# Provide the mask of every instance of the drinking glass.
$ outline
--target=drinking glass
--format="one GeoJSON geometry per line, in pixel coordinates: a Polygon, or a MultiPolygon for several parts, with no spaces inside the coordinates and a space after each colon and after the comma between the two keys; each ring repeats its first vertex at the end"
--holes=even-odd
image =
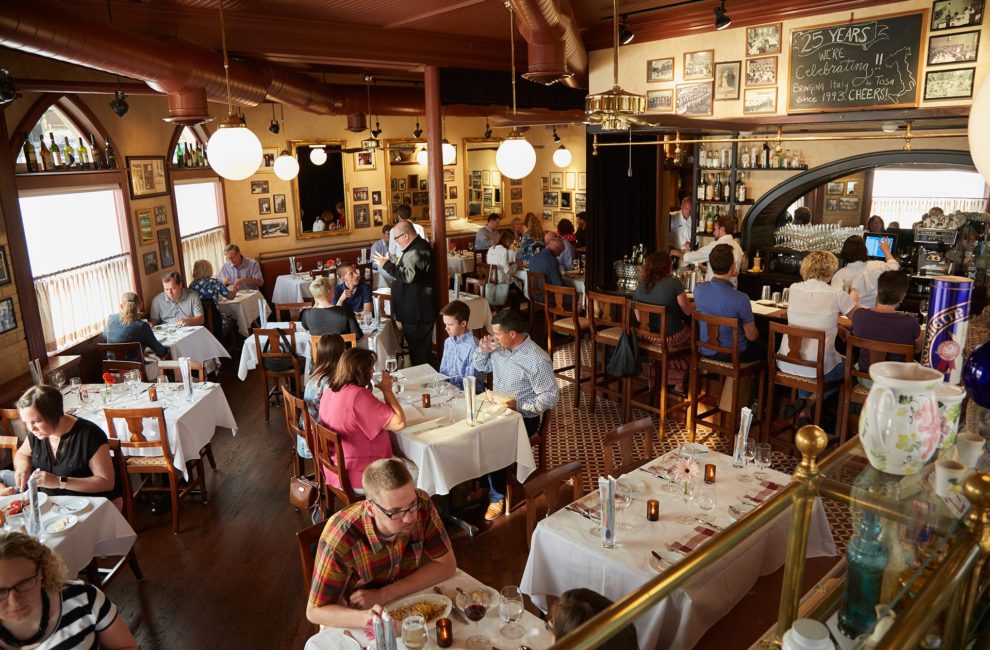
{"type": "Polygon", "coordinates": [[[506,624],[500,627],[500,633],[505,637],[509,639],[517,639],[522,637],[526,632],[526,628],[516,623],[522,616],[524,611],[523,598],[519,588],[515,586],[507,586],[500,591],[501,599],[499,606],[499,615],[506,624]]]}
{"type": "Polygon", "coordinates": [[[767,477],[765,470],[769,468],[771,464],[772,449],[770,443],[761,443],[757,445],[756,452],[756,465],[761,469],[753,475],[759,480],[765,480],[767,477]]]}
{"type": "MultiPolygon", "coordinates": [[[[695,497],[697,492],[697,483],[694,479],[686,478],[678,484],[678,495],[686,508],[695,497]]],[[[689,525],[694,522],[694,518],[686,512],[678,517],[677,521],[682,524],[689,525]]]]}
{"type": "Polygon", "coordinates": [[[69,379],[70,390],[75,391],[78,395],[79,388],[82,384],[81,377],[73,377],[69,379]]]}
{"type": "Polygon", "coordinates": [[[478,633],[477,622],[483,619],[486,615],[490,604],[489,599],[490,595],[484,590],[479,589],[469,592],[459,590],[455,598],[455,603],[462,612],[474,623],[474,633],[466,640],[465,645],[468,649],[489,650],[491,646],[490,640],[482,634],[478,633]]]}
{"type": "Polygon", "coordinates": [[[629,530],[633,527],[631,525],[623,521],[623,513],[632,502],[634,500],[630,495],[616,491],[615,496],[616,522],[616,528],[622,530],[629,530]]]}
{"type": "Polygon", "coordinates": [[[747,471],[748,464],[754,461],[756,457],[757,442],[752,439],[747,439],[746,443],[743,449],[744,473],[739,476],[738,480],[742,482],[749,482],[753,480],[747,471]]]}
{"type": "Polygon", "coordinates": [[[927,322],[927,318],[929,310],[929,300],[925,300],[920,303],[919,308],[919,313],[923,322],[927,322]]]}
{"type": "Polygon", "coordinates": [[[302,271],[302,265],[300,262],[296,262],[296,271],[297,273],[301,273],[302,271]]]}
{"type": "Polygon", "coordinates": [[[782,292],[782,302],[784,303],[788,303],[789,301],[789,288],[784,288],[782,292]]]}
{"type": "Polygon", "coordinates": [[[133,396],[137,394],[141,377],[139,370],[130,370],[125,373],[125,380],[127,384],[129,393],[133,396]]]}
{"type": "Polygon", "coordinates": [[[385,370],[391,374],[394,374],[398,370],[398,366],[397,357],[394,355],[388,355],[386,359],[385,370]]]}
{"type": "Polygon", "coordinates": [[[661,461],[660,467],[662,473],[666,480],[663,483],[662,488],[664,492],[672,493],[676,493],[675,469],[677,458],[676,452],[672,451],[665,455],[661,461]]]}
{"type": "Polygon", "coordinates": [[[159,399],[167,405],[169,402],[169,379],[165,374],[157,378],[156,382],[158,390],[159,399]]]}
{"type": "Polygon", "coordinates": [[[769,300],[771,297],[771,287],[768,285],[763,285],[761,293],[761,300],[769,300]]]}
{"type": "Polygon", "coordinates": [[[54,386],[60,390],[64,387],[66,381],[64,373],[61,371],[54,371],[50,376],[50,380],[54,386]]]}
{"type": "Polygon", "coordinates": [[[696,499],[703,512],[697,520],[705,524],[712,525],[713,521],[709,512],[715,508],[717,502],[716,491],[716,485],[707,483],[699,485],[696,499]]]}
{"type": "Polygon", "coordinates": [[[316,270],[318,271],[322,271],[323,269],[323,262],[322,260],[318,260],[316,264],[316,270]]]}
{"type": "Polygon", "coordinates": [[[412,615],[404,618],[402,622],[401,636],[403,643],[408,650],[419,650],[425,647],[428,642],[428,632],[425,619],[422,615],[412,615]]]}

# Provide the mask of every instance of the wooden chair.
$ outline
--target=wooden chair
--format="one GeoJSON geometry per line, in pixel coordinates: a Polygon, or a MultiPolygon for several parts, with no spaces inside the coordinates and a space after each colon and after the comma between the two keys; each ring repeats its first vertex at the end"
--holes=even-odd
{"type": "Polygon", "coordinates": [[[101,361],[101,372],[104,374],[109,373],[115,376],[119,382],[126,372],[134,370],[138,370],[141,374],[141,381],[146,381],[144,365],[141,361],[122,361],[105,359],[101,361]]]}
{"type": "Polygon", "coordinates": [[[799,428],[793,421],[775,432],[773,428],[775,387],[779,385],[790,389],[792,401],[796,399],[798,389],[808,391],[814,401],[814,424],[820,426],[823,408],[824,396],[829,389],[841,386],[842,380],[827,383],[824,378],[825,331],[788,325],[783,323],[771,321],[769,327],[768,372],[769,376],[766,415],[764,427],[763,439],[793,454],[797,451],[792,438],[786,432],[799,428]],[[812,378],[782,371],[777,367],[781,361],[809,369],[815,374],[812,378]],[[816,343],[817,351],[814,360],[804,360],[800,354],[805,340],[816,343]],[[788,338],[785,346],[782,341],[784,336],[788,338]],[[782,347],[783,351],[778,352],[778,347],[782,347]]]}
{"type": "Polygon", "coordinates": [[[573,364],[554,369],[554,374],[559,378],[575,385],[574,408],[580,405],[581,383],[592,380],[592,374],[585,375],[582,363],[582,341],[592,339],[592,320],[579,316],[577,291],[572,287],[545,284],[544,289],[546,326],[547,330],[547,351],[552,361],[555,352],[554,333],[571,337],[574,341],[573,364]],[[569,374],[573,370],[573,377],[569,374]]]}
{"type": "Polygon", "coordinates": [[[201,299],[204,318],[204,325],[225,348],[229,345],[233,343],[234,334],[237,330],[236,322],[233,318],[225,320],[216,302],[209,298],[201,299]]]}
{"type": "MultiPolygon", "coordinates": [[[[312,363],[315,367],[318,361],[318,345],[321,335],[311,335],[310,351],[312,363]]],[[[357,347],[357,336],[353,333],[340,334],[340,335],[344,342],[346,347],[357,347]]]]}
{"type": "MultiPolygon", "coordinates": [[[[637,336],[639,353],[646,358],[648,375],[656,378],[659,385],[651,387],[649,379],[645,390],[634,390],[635,377],[627,381],[627,395],[625,400],[624,421],[630,421],[632,408],[638,408],[657,415],[660,423],[659,440],[665,440],[665,422],[668,411],[668,395],[667,366],[670,360],[680,358],[689,358],[692,349],[688,343],[672,348],[665,343],[665,335],[667,324],[666,307],[640,302],[632,302],[629,309],[639,312],[639,321],[637,325],[630,321],[630,332],[637,336]],[[652,332],[650,328],[651,315],[657,317],[659,324],[658,332],[652,332]],[[657,406],[653,406],[653,396],[657,396],[657,406]],[[659,371],[654,373],[654,367],[659,371]]],[[[686,408],[688,404],[684,401],[677,406],[686,408]]]]}
{"type": "Polygon", "coordinates": [[[375,301],[375,312],[378,316],[379,320],[384,324],[386,321],[390,321],[396,332],[400,348],[400,351],[396,353],[397,358],[403,357],[408,355],[408,347],[405,341],[403,328],[401,323],[395,319],[391,307],[392,301],[392,297],[390,293],[381,293],[376,291],[372,294],[375,301]],[[390,315],[386,315],[386,305],[388,308],[387,313],[390,315]]]}
{"type": "Polygon", "coordinates": [[[464,278],[464,285],[463,292],[483,298],[485,295],[485,289],[487,282],[486,278],[474,277],[468,277],[470,276],[464,278]]]}
{"type": "MultiPolygon", "coordinates": [[[[134,509],[132,493],[124,457],[121,451],[120,441],[116,438],[110,437],[108,443],[116,479],[121,486],[122,498],[122,513],[125,519],[133,525],[133,517],[134,509]]],[[[97,557],[91,561],[86,570],[90,583],[102,587],[109,583],[123,565],[127,563],[135,577],[139,581],[143,580],[143,573],[138,562],[135,549],[132,547],[129,552],[111,567],[101,568],[97,557]]]]}
{"type": "Polygon", "coordinates": [[[297,436],[302,437],[306,442],[308,447],[311,451],[314,447],[310,426],[311,418],[306,417],[307,406],[304,400],[292,394],[283,384],[280,388],[283,396],[285,426],[291,442],[290,446],[293,469],[293,476],[305,476],[305,459],[297,454],[297,436]]]}
{"type": "MultiPolygon", "coordinates": [[[[738,430],[740,411],[740,390],[743,379],[757,379],[758,393],[758,404],[764,404],[764,375],[767,364],[762,360],[743,363],[739,361],[739,337],[742,331],[737,319],[712,316],[695,311],[692,317],[691,358],[689,377],[688,414],[687,423],[692,443],[696,438],[699,419],[714,432],[722,434],[733,440],[738,430]],[[724,381],[731,378],[733,382],[730,411],[726,420],[716,421],[720,411],[717,396],[714,407],[699,414],[698,409],[703,397],[700,383],[706,378],[718,378],[724,381]],[[724,327],[731,331],[731,347],[722,346],[719,342],[719,331],[724,327]],[[720,360],[701,353],[702,348],[714,351],[716,355],[728,356],[730,360],[720,360]],[[702,338],[700,324],[706,325],[706,336],[702,338]]],[[[754,413],[754,420],[760,414],[754,413]]]]}
{"type": "Polygon", "coordinates": [[[323,512],[326,518],[336,511],[335,504],[335,499],[339,500],[344,507],[363,499],[363,495],[359,497],[350,485],[345,463],[343,447],[338,434],[313,419],[311,415],[307,412],[306,416],[310,418],[310,427],[314,441],[314,448],[311,448],[316,462],[316,472],[320,486],[324,505],[323,512]],[[340,487],[336,487],[327,482],[325,472],[336,476],[340,487]]]}
{"type": "MultiPolygon", "coordinates": [[[[170,381],[181,383],[182,379],[180,366],[178,361],[166,360],[158,362],[158,377],[168,377],[170,381]]],[[[206,381],[207,377],[207,373],[205,367],[205,362],[201,361],[190,361],[190,372],[192,383],[201,383],[206,381]]]]}
{"type": "Polygon", "coordinates": [[[538,518],[551,515],[561,508],[579,499],[582,494],[581,483],[582,461],[576,460],[552,470],[537,474],[525,482],[524,489],[526,508],[526,522],[527,530],[526,541],[528,549],[538,518]],[[542,494],[542,506],[538,513],[539,498],[542,494]],[[562,489],[567,483],[571,484],[569,490],[562,489]]]}
{"type": "MultiPolygon", "coordinates": [[[[304,585],[304,593],[308,594],[311,586],[315,563],[315,558],[318,551],[318,544],[327,523],[323,521],[296,532],[301,568],[304,585]]],[[[314,634],[320,630],[320,626],[314,625],[314,634]]]]}
{"type": "MultiPolygon", "coordinates": [[[[116,420],[124,420],[130,435],[128,440],[119,439],[121,449],[157,450],[162,453],[151,456],[124,456],[127,474],[147,475],[152,474],[165,474],[168,478],[169,487],[146,487],[143,480],[137,492],[168,492],[171,496],[173,533],[179,533],[179,500],[189,495],[198,488],[201,492],[203,503],[209,501],[202,458],[195,458],[186,462],[193,470],[191,479],[183,486],[178,485],[182,477],[174,464],[172,452],[169,445],[163,407],[137,409],[104,409],[109,431],[116,432],[116,420]],[[145,418],[157,420],[159,435],[158,440],[150,441],[143,435],[145,418]]],[[[130,489],[129,484],[123,486],[130,489]]]]}
{"type": "Polygon", "coordinates": [[[529,324],[530,334],[533,334],[536,321],[537,311],[541,315],[545,315],[546,297],[544,290],[546,283],[546,276],[542,273],[527,271],[527,291],[529,303],[530,320],[529,324]]]}
{"type": "Polygon", "coordinates": [[[294,354],[296,346],[294,322],[290,322],[288,330],[281,331],[288,339],[293,351],[282,350],[282,345],[278,330],[272,329],[253,328],[259,368],[261,372],[265,394],[265,407],[266,423],[270,418],[270,399],[273,394],[277,395],[279,387],[283,381],[287,382],[294,394],[302,390],[303,386],[302,377],[303,369],[300,362],[294,354]],[[266,369],[266,360],[287,360],[291,362],[291,368],[283,371],[266,369]],[[270,385],[274,379],[274,386],[270,385]]]}
{"type": "Polygon", "coordinates": [[[840,446],[845,443],[847,438],[852,404],[864,405],[870,391],[862,385],[862,380],[870,380],[869,373],[859,370],[858,366],[861,356],[860,351],[866,351],[870,364],[888,360],[893,355],[900,355],[901,360],[912,360],[914,353],[914,346],[910,344],[887,343],[848,335],[846,339],[845,369],[839,403],[838,433],[840,446]]]}
{"type": "Polygon", "coordinates": [[[298,322],[302,311],[313,306],[314,300],[307,300],[307,301],[295,303],[279,303],[275,304],[276,322],[298,322]]]}
{"type": "Polygon", "coordinates": [[[627,379],[609,378],[606,371],[606,365],[609,357],[608,348],[615,349],[623,332],[627,331],[629,319],[628,301],[625,297],[595,292],[588,292],[588,313],[591,324],[590,332],[592,345],[591,368],[592,377],[591,382],[592,392],[590,410],[594,414],[597,401],[597,394],[600,390],[618,399],[625,399],[627,379]],[[611,388],[609,384],[617,381],[621,384],[619,389],[611,388]],[[599,346],[601,346],[601,366],[599,369],[599,346]]]}
{"type": "MultiPolygon", "coordinates": [[[[539,427],[535,433],[529,437],[530,446],[536,448],[534,459],[536,463],[536,473],[547,469],[547,452],[549,441],[549,432],[554,410],[550,409],[543,413],[539,427]]],[[[514,494],[520,485],[516,477],[516,464],[514,463],[506,468],[506,513],[510,513],[517,502],[514,494]]]]}
{"type": "Polygon", "coordinates": [[[354,266],[359,274],[362,281],[370,286],[373,286],[373,263],[369,262],[362,264],[355,262],[354,266]]]}
{"type": "Polygon", "coordinates": [[[654,426],[651,418],[647,417],[623,425],[605,434],[603,441],[605,453],[605,476],[618,476],[633,470],[653,459],[653,444],[654,426]],[[642,438],[644,453],[642,457],[637,460],[635,453],[639,438],[642,438]],[[617,464],[614,449],[614,445],[618,445],[621,464],[617,464]]]}
{"type": "Polygon", "coordinates": [[[97,348],[100,359],[124,361],[143,361],[144,355],[141,343],[135,341],[126,343],[97,343],[97,348]]]}

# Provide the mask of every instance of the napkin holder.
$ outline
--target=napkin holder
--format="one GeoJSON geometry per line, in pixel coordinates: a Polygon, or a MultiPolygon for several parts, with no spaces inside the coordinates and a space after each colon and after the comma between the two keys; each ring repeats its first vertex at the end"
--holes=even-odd
{"type": "Polygon", "coordinates": [[[477,424],[476,415],[476,377],[472,376],[467,376],[463,378],[463,389],[466,412],[466,420],[469,426],[474,426],[477,424]]]}
{"type": "Polygon", "coordinates": [[[735,437],[733,452],[733,467],[743,467],[745,463],[743,457],[744,450],[748,439],[749,430],[752,423],[752,411],[747,407],[742,407],[740,415],[740,419],[739,430],[735,437]]]}
{"type": "Polygon", "coordinates": [[[454,274],[453,278],[454,282],[454,299],[459,301],[460,287],[460,274],[454,274]]]}
{"type": "Polygon", "coordinates": [[[292,278],[296,278],[296,265],[294,256],[290,256],[289,259],[290,273],[292,278]]]}
{"type": "Polygon", "coordinates": [[[258,301],[259,311],[259,320],[262,328],[268,328],[267,319],[267,315],[266,304],[264,298],[259,297],[258,301]]]}
{"type": "Polygon", "coordinates": [[[42,529],[41,524],[39,502],[39,478],[37,473],[32,473],[28,480],[28,492],[29,510],[26,523],[28,535],[35,537],[41,537],[42,529]]]}
{"type": "Polygon", "coordinates": [[[193,394],[193,389],[191,373],[190,359],[187,357],[180,357],[178,361],[183,387],[186,397],[191,399],[193,394]]]}
{"type": "Polygon", "coordinates": [[[615,547],[614,530],[615,532],[615,494],[616,480],[610,476],[608,477],[599,477],[598,481],[601,515],[600,524],[602,547],[606,549],[611,549],[615,547]]]}

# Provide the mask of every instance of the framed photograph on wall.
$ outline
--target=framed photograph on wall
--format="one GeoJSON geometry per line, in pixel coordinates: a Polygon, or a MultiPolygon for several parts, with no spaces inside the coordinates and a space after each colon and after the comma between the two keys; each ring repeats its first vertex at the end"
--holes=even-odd
{"type": "Polygon", "coordinates": [[[781,50],[782,23],[750,27],[746,28],[746,57],[774,54],[779,54],[781,50]]]}
{"type": "Polygon", "coordinates": [[[456,219],[457,215],[457,206],[454,204],[445,204],[444,209],[444,213],[445,219],[456,219]]]}
{"type": "Polygon", "coordinates": [[[166,210],[164,205],[154,206],[155,222],[156,225],[166,225],[167,221],[167,215],[166,210]]]}
{"type": "Polygon", "coordinates": [[[576,172],[565,172],[565,185],[566,189],[573,190],[576,186],[576,172]]]}
{"type": "Polygon", "coordinates": [[[749,59],[746,60],[746,87],[775,86],[777,82],[777,56],[772,56],[749,59]]]}
{"type": "Polygon", "coordinates": [[[981,25],[983,21],[984,0],[934,0],[932,7],[931,31],[939,31],[957,28],[981,25]]]}
{"type": "Polygon", "coordinates": [[[262,163],[258,170],[258,173],[274,173],[274,163],[281,151],[277,148],[263,148],[263,152],[262,163]]]}
{"type": "Polygon", "coordinates": [[[833,212],[838,210],[838,199],[826,199],[826,211],[833,212]]]}
{"type": "Polygon", "coordinates": [[[374,205],[382,205],[382,195],[381,191],[372,191],[371,196],[373,206],[374,205]]]}
{"type": "Polygon", "coordinates": [[[265,180],[260,180],[256,181],[250,181],[251,194],[269,194],[269,181],[265,180]]]}
{"type": "Polygon", "coordinates": [[[522,214],[522,202],[512,202],[511,205],[511,214],[515,215],[522,214]]]}
{"type": "Polygon", "coordinates": [[[370,227],[370,207],[366,204],[354,205],[355,228],[365,228],[370,227]]]}
{"type": "Polygon", "coordinates": [[[510,187],[510,201],[521,201],[523,197],[522,187],[510,187]]]}
{"type": "Polygon", "coordinates": [[[491,186],[491,170],[482,170],[482,186],[491,186]]]}
{"type": "Polygon", "coordinates": [[[674,57],[655,59],[647,61],[647,82],[662,82],[674,80],[674,57]]]}
{"type": "Polygon", "coordinates": [[[131,198],[134,199],[168,195],[168,169],[164,156],[127,156],[126,160],[131,198]]]}
{"type": "Polygon", "coordinates": [[[674,93],[673,89],[664,89],[660,90],[650,90],[646,92],[647,111],[658,113],[669,113],[673,111],[673,97],[674,93]]]}
{"type": "Polygon", "coordinates": [[[542,219],[545,221],[552,221],[553,217],[553,210],[549,209],[542,209],[542,219]]]}
{"type": "Polygon", "coordinates": [[[6,298],[0,302],[0,333],[4,333],[17,329],[17,324],[14,306],[13,298],[6,298]]]}
{"type": "Polygon", "coordinates": [[[924,97],[925,101],[947,99],[972,98],[975,72],[975,68],[932,71],[926,71],[924,97]]]}
{"type": "Polygon", "coordinates": [[[272,198],[273,198],[273,209],[274,213],[286,213],[286,194],[274,194],[272,198]]]}
{"type": "Polygon", "coordinates": [[[250,220],[243,223],[244,236],[245,240],[255,240],[259,238],[259,229],[258,220],[250,220]]]}
{"type": "Polygon", "coordinates": [[[844,194],[845,187],[843,182],[828,182],[826,186],[826,195],[840,195],[844,194]]]}
{"type": "Polygon", "coordinates": [[[138,222],[140,238],[140,242],[142,245],[150,243],[155,240],[154,226],[153,222],[151,209],[142,209],[136,211],[138,222]]]}
{"type": "Polygon", "coordinates": [[[586,193],[576,192],[574,195],[574,208],[575,212],[581,212],[586,210],[586,193]]]}
{"type": "Polygon", "coordinates": [[[549,189],[549,180],[547,176],[542,176],[540,180],[540,188],[541,190],[545,190],[549,189]]]}
{"type": "Polygon", "coordinates": [[[549,187],[551,190],[556,189],[563,189],[563,172],[549,172],[549,187]]]}
{"type": "Polygon", "coordinates": [[[157,230],[157,236],[161,268],[165,269],[175,264],[170,228],[157,230]]]}
{"type": "Polygon", "coordinates": [[[544,191],[543,194],[543,208],[555,208],[559,207],[559,193],[556,191],[544,191]]]}
{"type": "Polygon", "coordinates": [[[0,287],[11,283],[11,276],[9,263],[9,259],[7,255],[5,246],[0,246],[0,287]]]}
{"type": "Polygon", "coordinates": [[[376,169],[376,161],[374,151],[359,151],[352,154],[354,155],[353,162],[355,171],[366,171],[376,169]]]}
{"type": "Polygon", "coordinates": [[[572,209],[572,193],[569,191],[561,191],[560,194],[560,209],[568,211],[572,209]]]}
{"type": "Polygon", "coordinates": [[[689,52],[684,53],[684,65],[683,80],[689,80],[709,79],[713,78],[714,68],[714,50],[703,50],[699,51],[689,52]]]}
{"type": "Polygon", "coordinates": [[[353,189],[352,194],[352,198],[353,202],[365,202],[369,200],[369,191],[368,187],[359,187],[353,189]]]}
{"type": "Polygon", "coordinates": [[[261,229],[261,234],[262,238],[271,238],[288,236],[289,232],[288,227],[288,217],[282,217],[278,218],[260,219],[261,229]]]}
{"type": "Polygon", "coordinates": [[[445,183],[453,183],[455,180],[455,170],[449,167],[445,167],[443,171],[443,177],[445,183]]]}
{"type": "Polygon", "coordinates": [[[450,185],[449,188],[449,198],[452,199],[457,199],[458,197],[458,190],[456,185],[450,185]]]}
{"type": "Polygon", "coordinates": [[[143,255],[144,274],[149,275],[155,273],[159,270],[158,263],[158,255],[154,250],[143,255]]]}
{"type": "Polygon", "coordinates": [[[837,199],[837,207],[838,211],[851,212],[855,212],[859,211],[860,199],[857,197],[845,197],[837,199]]]}
{"type": "Polygon", "coordinates": [[[776,101],[777,99],[777,87],[768,88],[746,89],[744,95],[744,103],[743,112],[747,114],[775,113],[777,109],[776,101]]]}
{"type": "Polygon", "coordinates": [[[260,215],[267,215],[272,213],[271,201],[270,197],[263,197],[258,199],[258,206],[260,215]]]}
{"type": "Polygon", "coordinates": [[[383,209],[373,209],[373,226],[381,228],[383,224],[383,209]]]}
{"type": "Polygon", "coordinates": [[[681,115],[712,115],[713,106],[713,82],[685,84],[678,85],[676,91],[676,114],[681,115]]]}
{"type": "Polygon", "coordinates": [[[964,32],[946,35],[933,35],[929,37],[927,64],[931,66],[973,62],[977,60],[980,36],[980,30],[964,32]]]}
{"type": "Polygon", "coordinates": [[[740,96],[741,61],[727,61],[715,63],[715,76],[714,101],[738,100],[740,96]]]}
{"type": "Polygon", "coordinates": [[[578,172],[578,190],[585,190],[587,185],[587,177],[586,172],[578,172]]]}

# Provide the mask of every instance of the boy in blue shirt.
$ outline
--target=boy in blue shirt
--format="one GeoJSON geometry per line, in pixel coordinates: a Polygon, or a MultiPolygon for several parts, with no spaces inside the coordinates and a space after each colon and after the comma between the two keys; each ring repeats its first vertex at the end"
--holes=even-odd
{"type": "Polygon", "coordinates": [[[476,393],[482,393],[485,388],[484,373],[473,368],[473,356],[479,342],[469,328],[468,323],[470,312],[469,308],[464,302],[456,300],[450,302],[440,311],[448,338],[445,340],[443,354],[439,370],[450,382],[463,390],[463,378],[467,376],[476,376],[476,393]]]}

